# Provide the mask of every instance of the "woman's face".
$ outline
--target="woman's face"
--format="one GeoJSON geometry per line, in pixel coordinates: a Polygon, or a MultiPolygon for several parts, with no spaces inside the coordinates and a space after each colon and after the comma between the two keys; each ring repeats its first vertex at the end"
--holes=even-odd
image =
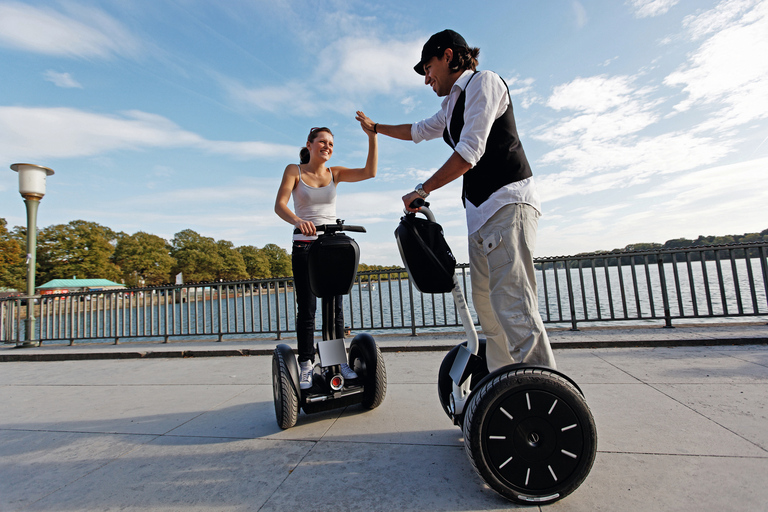
{"type": "Polygon", "coordinates": [[[310,155],[327,162],[331,158],[333,151],[333,135],[327,132],[323,131],[318,133],[314,140],[310,142],[307,142],[307,147],[310,151],[310,155]]]}

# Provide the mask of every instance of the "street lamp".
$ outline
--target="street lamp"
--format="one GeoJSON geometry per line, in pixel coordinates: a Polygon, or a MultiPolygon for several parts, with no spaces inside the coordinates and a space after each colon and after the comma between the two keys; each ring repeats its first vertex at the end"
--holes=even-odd
{"type": "Polygon", "coordinates": [[[35,326],[35,311],[34,307],[36,256],[36,240],[37,236],[36,227],[37,212],[40,201],[46,192],[46,177],[55,173],[52,169],[34,164],[18,163],[10,165],[12,170],[18,172],[19,178],[19,191],[25,202],[27,215],[27,307],[26,330],[26,341],[22,343],[17,343],[17,347],[33,347],[39,345],[34,342],[35,326]]]}

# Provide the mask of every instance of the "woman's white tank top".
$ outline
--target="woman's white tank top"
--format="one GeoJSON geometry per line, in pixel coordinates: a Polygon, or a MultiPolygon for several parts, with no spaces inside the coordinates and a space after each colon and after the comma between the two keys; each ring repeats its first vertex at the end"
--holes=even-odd
{"type": "MultiPolygon", "coordinates": [[[[322,187],[312,187],[304,183],[301,174],[301,169],[299,165],[299,182],[292,192],[295,214],[302,219],[312,221],[316,226],[322,224],[336,224],[336,184],[332,178],[331,182],[326,186],[322,187]]],[[[301,233],[292,235],[294,240],[303,241],[308,241],[315,240],[318,236],[306,236],[301,233]]],[[[330,167],[328,170],[333,177],[330,167]]]]}

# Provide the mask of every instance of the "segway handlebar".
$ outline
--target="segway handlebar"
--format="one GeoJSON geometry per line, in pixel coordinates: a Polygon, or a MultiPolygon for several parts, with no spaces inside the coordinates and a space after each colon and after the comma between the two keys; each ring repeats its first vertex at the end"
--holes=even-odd
{"type": "MultiPolygon", "coordinates": [[[[315,228],[318,233],[331,234],[343,231],[358,232],[364,233],[368,231],[362,226],[344,224],[343,221],[337,221],[337,224],[324,224],[316,225],[315,228]]],[[[302,234],[299,228],[294,228],[294,234],[302,234]]]]}
{"type": "MultiPolygon", "coordinates": [[[[415,198],[410,205],[411,208],[418,209],[418,211],[426,216],[429,221],[435,222],[435,217],[429,208],[430,203],[426,202],[423,198],[415,198]]],[[[406,213],[411,213],[410,211],[406,213]]]]}

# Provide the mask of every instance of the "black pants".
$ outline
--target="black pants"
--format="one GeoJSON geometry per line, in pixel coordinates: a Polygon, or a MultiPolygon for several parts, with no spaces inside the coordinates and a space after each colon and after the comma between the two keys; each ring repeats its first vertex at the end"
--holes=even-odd
{"type": "MultiPolygon", "coordinates": [[[[292,251],[292,264],[294,280],[294,291],[298,308],[298,312],[296,320],[296,328],[298,347],[298,362],[309,361],[314,361],[315,349],[314,341],[315,321],[317,298],[310,290],[308,268],[308,252],[312,242],[304,242],[294,241],[292,251]]],[[[321,299],[323,304],[323,311],[330,307],[334,309],[334,324],[335,338],[343,338],[344,330],[343,308],[342,295],[321,299]]],[[[328,319],[323,318],[323,329],[325,332],[328,319]]]]}

